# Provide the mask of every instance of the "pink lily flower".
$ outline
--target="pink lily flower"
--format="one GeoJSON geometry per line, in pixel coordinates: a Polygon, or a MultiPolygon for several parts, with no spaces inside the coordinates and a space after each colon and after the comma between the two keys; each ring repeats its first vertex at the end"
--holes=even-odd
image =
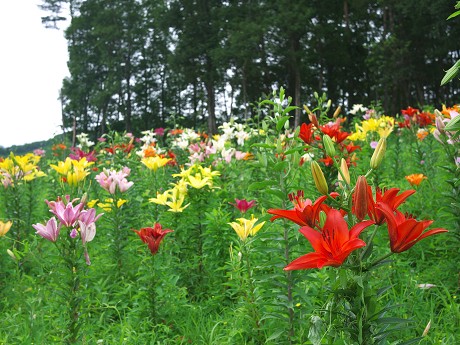
{"type": "Polygon", "coordinates": [[[46,239],[53,242],[56,242],[57,238],[58,238],[61,226],[61,224],[58,225],[55,217],[52,217],[52,218],[48,220],[46,226],[40,223],[34,224],[32,226],[36,231],[37,234],[46,239]]]}
{"type": "Polygon", "coordinates": [[[70,200],[70,196],[68,194],[66,197],[67,203],[65,205],[61,198],[58,198],[58,201],[52,201],[44,200],[50,208],[50,212],[56,215],[58,219],[63,225],[67,227],[71,227],[75,225],[79,217],[81,212],[84,206],[83,202],[78,204],[79,205],[73,206],[73,202],[79,199],[70,200]]]}

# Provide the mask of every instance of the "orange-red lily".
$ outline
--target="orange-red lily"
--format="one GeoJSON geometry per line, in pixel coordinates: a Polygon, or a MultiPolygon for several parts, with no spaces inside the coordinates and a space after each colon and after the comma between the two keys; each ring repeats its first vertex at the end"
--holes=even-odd
{"type": "Polygon", "coordinates": [[[407,198],[416,192],[415,190],[408,190],[398,194],[400,191],[400,189],[396,188],[387,189],[382,192],[379,188],[376,189],[375,196],[375,202],[372,194],[372,190],[370,186],[368,186],[368,214],[371,219],[374,220],[377,225],[380,225],[384,223],[386,219],[383,213],[376,206],[379,202],[387,205],[394,212],[399,206],[405,202],[407,198]]]}
{"type": "Polygon", "coordinates": [[[290,210],[276,209],[269,209],[267,212],[274,215],[270,220],[273,221],[279,218],[285,218],[290,220],[301,226],[307,226],[315,227],[318,221],[319,217],[319,213],[321,209],[322,203],[327,199],[327,195],[324,195],[318,198],[314,203],[309,199],[304,199],[304,192],[300,189],[296,194],[294,193],[289,194],[289,198],[294,205],[294,209],[290,210]]]}
{"type": "Polygon", "coordinates": [[[398,253],[408,250],[419,241],[429,236],[449,231],[448,230],[441,228],[432,229],[425,232],[423,231],[430,226],[434,222],[431,220],[426,220],[418,221],[410,216],[406,216],[399,211],[394,212],[387,204],[379,203],[375,207],[382,212],[386,218],[390,242],[391,252],[398,253]]]}
{"type": "Polygon", "coordinates": [[[286,270],[295,270],[317,268],[321,268],[325,266],[332,266],[337,267],[342,265],[351,252],[366,245],[367,244],[358,237],[363,230],[375,222],[369,220],[358,223],[349,230],[347,223],[341,213],[335,209],[330,209],[327,214],[326,221],[320,232],[309,226],[304,226],[299,230],[309,241],[315,251],[302,256],[296,259],[284,268],[286,270]]]}

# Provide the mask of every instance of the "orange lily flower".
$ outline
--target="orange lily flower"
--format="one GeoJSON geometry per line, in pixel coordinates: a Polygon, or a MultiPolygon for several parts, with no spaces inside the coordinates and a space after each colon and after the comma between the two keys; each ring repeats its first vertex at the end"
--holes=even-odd
{"type": "Polygon", "coordinates": [[[406,179],[411,185],[416,186],[420,185],[420,184],[424,179],[428,179],[427,178],[425,175],[421,174],[412,174],[404,177],[406,178],[406,179]]]}

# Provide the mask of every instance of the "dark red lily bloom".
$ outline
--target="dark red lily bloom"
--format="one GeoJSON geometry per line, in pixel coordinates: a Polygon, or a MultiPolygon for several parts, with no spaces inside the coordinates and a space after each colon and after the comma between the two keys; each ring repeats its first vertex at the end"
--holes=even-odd
{"type": "Polygon", "coordinates": [[[300,128],[299,137],[301,139],[307,144],[311,145],[313,138],[313,130],[312,128],[313,124],[311,123],[309,124],[303,123],[300,128]]]}
{"type": "Polygon", "coordinates": [[[392,253],[400,253],[409,249],[419,241],[429,236],[449,231],[448,230],[441,228],[432,229],[425,232],[423,231],[430,226],[434,222],[431,220],[426,220],[418,221],[410,216],[406,216],[399,211],[393,212],[391,208],[386,204],[382,203],[378,203],[376,206],[384,215],[386,219],[390,241],[390,245],[392,253]]]}
{"type": "Polygon", "coordinates": [[[270,220],[273,221],[279,218],[285,218],[292,221],[297,224],[301,226],[307,226],[315,227],[319,220],[319,212],[320,212],[322,203],[327,199],[327,195],[324,195],[318,198],[314,203],[309,199],[304,199],[304,192],[300,189],[296,194],[294,193],[289,194],[289,200],[294,204],[294,209],[290,210],[276,209],[269,209],[267,212],[274,215],[270,220]]]}
{"type": "Polygon", "coordinates": [[[244,213],[249,209],[255,206],[256,201],[254,200],[248,201],[245,199],[240,200],[236,198],[235,199],[235,203],[228,203],[234,206],[243,213],[244,213]]]}
{"type": "Polygon", "coordinates": [[[95,151],[91,151],[87,153],[82,150],[79,148],[75,147],[71,147],[71,149],[69,149],[73,152],[69,154],[69,158],[70,158],[73,160],[80,160],[83,158],[87,158],[85,159],[89,162],[96,162],[97,160],[97,158],[95,156],[95,151]]]}
{"type": "Polygon", "coordinates": [[[326,217],[326,221],[320,232],[308,226],[304,226],[299,230],[309,241],[315,251],[302,256],[296,259],[284,268],[286,270],[295,270],[317,268],[321,268],[325,266],[332,266],[336,267],[340,266],[353,251],[366,245],[367,244],[358,237],[363,230],[375,222],[369,220],[358,223],[349,230],[347,223],[339,211],[331,208],[326,217]]]}
{"type": "Polygon", "coordinates": [[[377,208],[376,209],[376,204],[381,203],[386,204],[394,212],[399,206],[405,202],[407,198],[416,192],[415,190],[408,190],[403,192],[398,195],[401,189],[397,188],[393,188],[386,190],[382,191],[378,188],[376,189],[375,196],[375,201],[374,201],[371,188],[369,185],[368,190],[368,214],[371,219],[374,220],[377,225],[380,225],[384,223],[386,219],[383,213],[377,208]]]}
{"type": "Polygon", "coordinates": [[[163,239],[167,233],[173,232],[173,230],[167,229],[162,229],[161,224],[155,223],[153,228],[151,227],[142,228],[139,230],[134,230],[139,236],[143,242],[147,244],[152,254],[154,255],[158,252],[160,243],[163,239]]]}

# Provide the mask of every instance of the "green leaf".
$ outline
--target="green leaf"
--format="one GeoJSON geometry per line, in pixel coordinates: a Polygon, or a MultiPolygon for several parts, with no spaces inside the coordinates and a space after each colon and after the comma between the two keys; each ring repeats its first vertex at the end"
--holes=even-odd
{"type": "Polygon", "coordinates": [[[286,122],[287,121],[288,121],[291,116],[287,115],[286,116],[282,116],[278,121],[276,125],[276,127],[277,131],[281,131],[286,122]]]}
{"type": "Polygon", "coordinates": [[[255,143],[250,146],[252,147],[258,147],[270,149],[274,149],[276,146],[272,144],[260,143],[255,143]]]}
{"type": "Polygon", "coordinates": [[[264,189],[265,187],[274,185],[278,182],[272,180],[269,180],[265,181],[261,181],[255,182],[249,185],[248,190],[251,191],[255,190],[264,189]]]}
{"type": "Polygon", "coordinates": [[[460,15],[460,11],[457,11],[453,13],[447,17],[447,21],[448,20],[457,16],[460,15]]]}
{"type": "Polygon", "coordinates": [[[459,73],[460,69],[460,60],[458,60],[453,66],[446,71],[446,73],[443,78],[440,85],[442,86],[450,81],[459,73]]]}
{"type": "Polygon", "coordinates": [[[398,345],[408,345],[418,343],[424,338],[422,337],[416,337],[418,338],[414,338],[404,342],[398,343],[398,345]]]}
{"type": "Polygon", "coordinates": [[[267,340],[266,338],[266,343],[268,342],[276,339],[285,332],[284,329],[282,330],[280,330],[276,332],[271,335],[270,336],[267,340]]]}
{"type": "Polygon", "coordinates": [[[298,107],[296,106],[289,106],[285,108],[283,112],[283,114],[286,114],[296,109],[298,109],[298,107]]]}
{"type": "Polygon", "coordinates": [[[274,196],[280,200],[281,201],[286,200],[286,197],[284,193],[278,190],[273,189],[269,189],[265,191],[268,194],[270,194],[274,196]]]}
{"type": "Polygon", "coordinates": [[[380,324],[403,324],[415,322],[412,320],[405,319],[394,317],[388,317],[386,318],[378,318],[376,322],[380,324]]]}
{"type": "Polygon", "coordinates": [[[460,130],[460,116],[456,116],[456,117],[449,121],[449,122],[444,129],[446,131],[455,131],[460,130]]]}

